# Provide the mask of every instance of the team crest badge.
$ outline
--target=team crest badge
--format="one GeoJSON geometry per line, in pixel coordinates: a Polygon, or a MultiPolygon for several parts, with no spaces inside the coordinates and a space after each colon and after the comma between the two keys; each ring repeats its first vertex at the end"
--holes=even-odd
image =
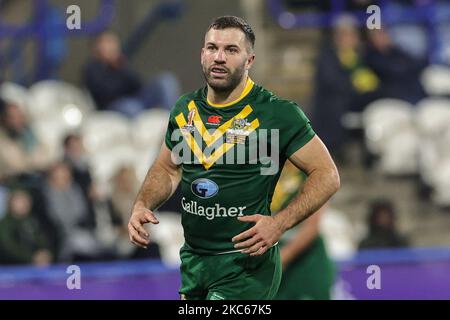
{"type": "Polygon", "coordinates": [[[194,132],[195,128],[194,124],[193,126],[193,121],[195,114],[195,109],[193,109],[189,112],[188,117],[188,123],[181,128],[182,132],[186,133],[190,133],[194,132]]]}
{"type": "Polygon", "coordinates": [[[244,144],[245,142],[246,137],[250,134],[249,128],[251,124],[246,120],[248,119],[239,118],[235,118],[231,126],[231,128],[226,131],[226,142],[228,143],[239,144],[244,144]]]}

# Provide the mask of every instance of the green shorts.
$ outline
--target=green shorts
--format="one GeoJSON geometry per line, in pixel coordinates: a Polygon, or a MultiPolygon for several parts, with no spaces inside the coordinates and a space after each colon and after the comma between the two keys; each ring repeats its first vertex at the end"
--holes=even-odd
{"type": "Polygon", "coordinates": [[[310,247],[289,264],[283,272],[283,277],[276,299],[285,300],[327,300],[331,299],[331,290],[334,283],[336,270],[333,262],[329,257],[326,250],[325,243],[320,235],[313,242],[310,247]]]}
{"type": "Polygon", "coordinates": [[[248,300],[273,299],[277,292],[280,284],[282,271],[278,244],[261,256],[252,257],[246,254],[240,252],[217,255],[201,255],[193,253],[182,248],[180,252],[181,262],[181,277],[182,283],[179,293],[184,296],[187,300],[248,300]]]}

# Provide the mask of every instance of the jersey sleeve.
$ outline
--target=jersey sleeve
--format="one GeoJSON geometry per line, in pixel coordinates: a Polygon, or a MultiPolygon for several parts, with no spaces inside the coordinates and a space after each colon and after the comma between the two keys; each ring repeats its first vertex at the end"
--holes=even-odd
{"type": "Polygon", "coordinates": [[[185,94],[178,99],[178,100],[175,105],[172,109],[170,113],[169,119],[166,132],[165,135],[165,143],[168,148],[172,151],[173,147],[182,140],[180,136],[181,135],[173,135],[174,131],[178,129],[179,129],[177,124],[175,118],[181,111],[180,112],[181,108],[184,102],[185,105],[185,94]]]}
{"type": "Polygon", "coordinates": [[[300,149],[314,137],[315,133],[311,126],[310,121],[298,105],[292,102],[284,102],[280,114],[282,124],[281,125],[282,131],[280,131],[280,141],[284,155],[288,158],[294,153],[300,149]]]}
{"type": "Polygon", "coordinates": [[[176,127],[175,126],[174,119],[171,111],[171,115],[170,113],[167,129],[165,135],[165,143],[168,148],[168,149],[172,151],[173,147],[174,147],[175,143],[176,142],[172,141],[172,134],[174,131],[176,127]]]}

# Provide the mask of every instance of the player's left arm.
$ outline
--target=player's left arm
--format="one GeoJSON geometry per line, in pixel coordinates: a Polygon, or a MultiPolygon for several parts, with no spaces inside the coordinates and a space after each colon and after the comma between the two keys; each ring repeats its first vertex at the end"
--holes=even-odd
{"type": "Polygon", "coordinates": [[[257,222],[254,226],[238,235],[231,240],[238,243],[234,246],[237,248],[245,248],[243,252],[252,255],[261,255],[277,242],[283,233],[306,219],[324,205],[327,201],[340,188],[340,181],[338,171],[326,147],[316,134],[312,139],[301,148],[292,154],[289,159],[294,165],[306,173],[308,177],[302,189],[294,199],[290,202],[288,206],[273,217],[258,214],[254,215],[239,217],[239,220],[247,222],[257,222]]]}

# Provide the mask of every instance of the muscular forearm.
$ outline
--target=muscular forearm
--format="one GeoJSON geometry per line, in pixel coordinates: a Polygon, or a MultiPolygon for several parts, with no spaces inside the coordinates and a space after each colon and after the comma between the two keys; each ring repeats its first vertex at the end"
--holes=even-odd
{"type": "Polygon", "coordinates": [[[328,199],[338,190],[340,183],[337,171],[332,169],[316,170],[309,175],[303,188],[299,193],[284,210],[280,211],[275,217],[275,220],[278,224],[282,232],[283,232],[293,227],[306,219],[325,204],[328,199]]]}
{"type": "Polygon", "coordinates": [[[152,210],[156,209],[162,205],[173,193],[176,189],[179,183],[179,179],[170,175],[162,166],[157,163],[155,163],[148,172],[143,184],[137,196],[134,206],[144,206],[144,207],[152,210]]]}

